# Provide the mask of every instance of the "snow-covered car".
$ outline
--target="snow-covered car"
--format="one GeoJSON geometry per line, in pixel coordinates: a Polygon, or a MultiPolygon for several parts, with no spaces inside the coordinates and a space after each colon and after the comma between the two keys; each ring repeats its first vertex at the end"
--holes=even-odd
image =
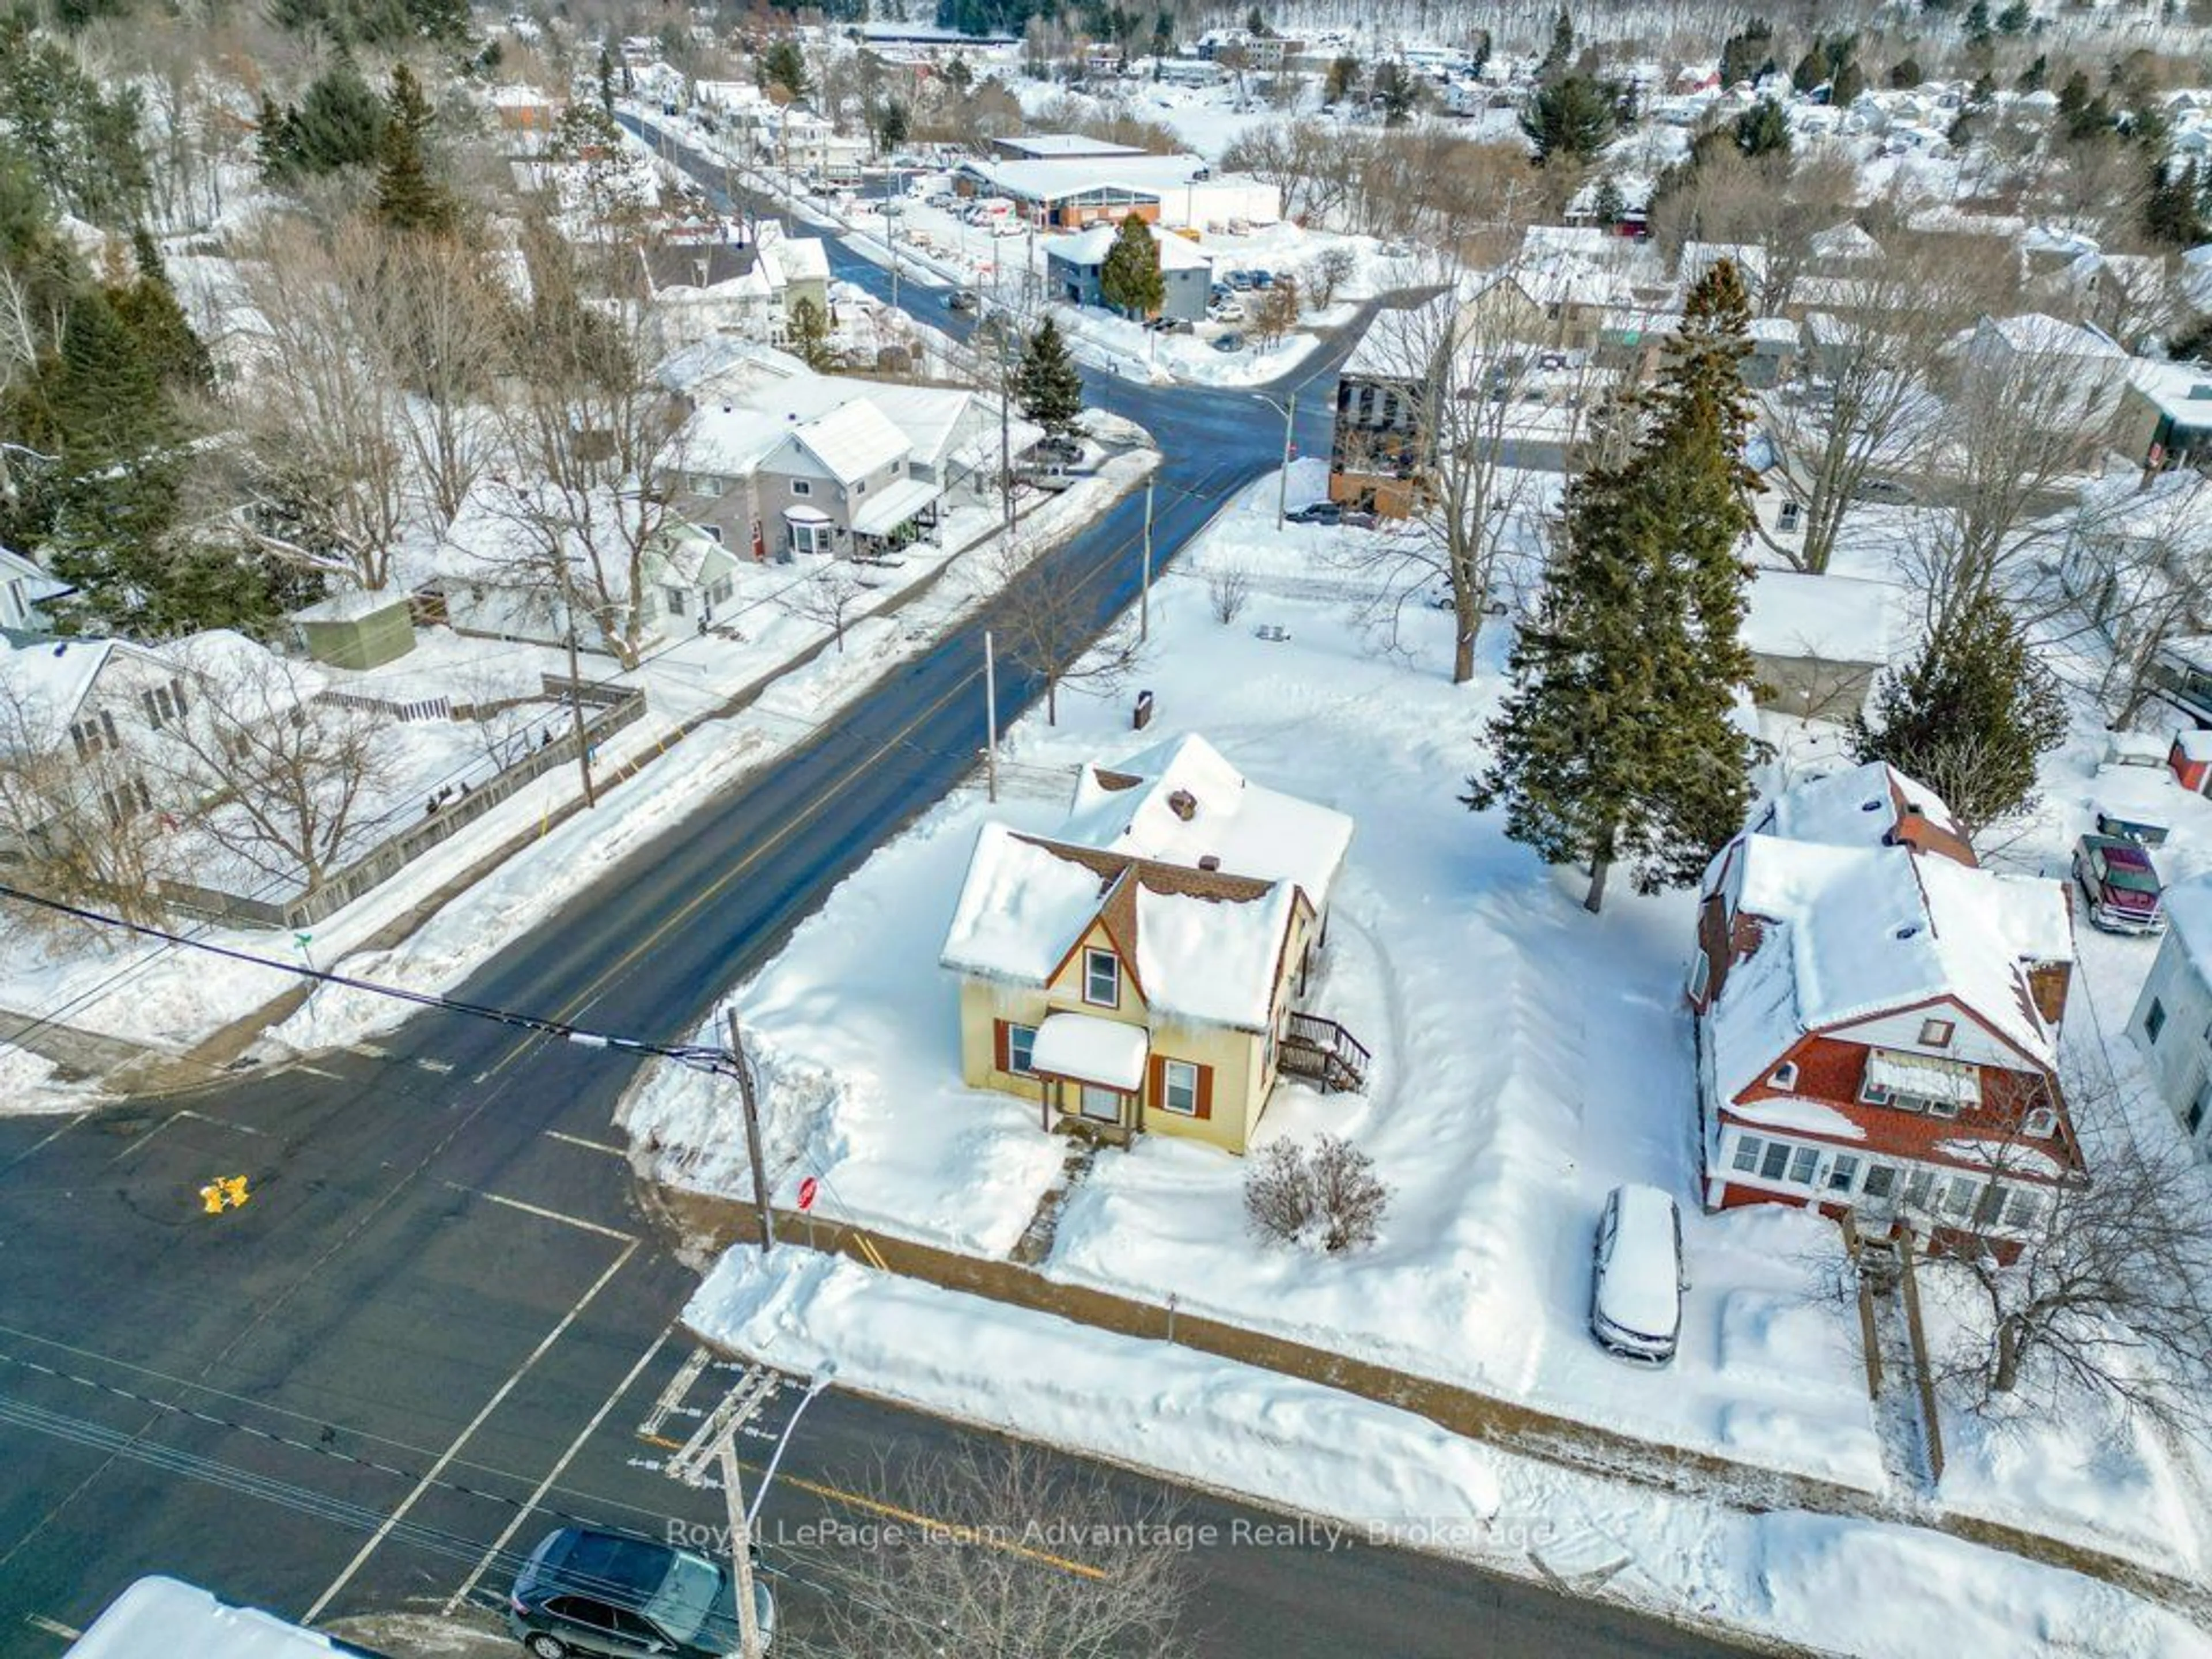
{"type": "Polygon", "coordinates": [[[1244,344],[1243,336],[1232,332],[1221,335],[1212,342],[1212,347],[1216,351],[1226,354],[1242,350],[1244,344]]]}
{"type": "Polygon", "coordinates": [[[2082,836],[2073,854],[2072,874],[2084,895],[2091,923],[2106,932],[2141,934],[2161,932],[2166,924],[2161,901],[2162,884],[2147,851],[2133,840],[2094,834],[2082,836]]]}
{"type": "Polygon", "coordinates": [[[948,295],[946,302],[949,310],[957,313],[972,313],[980,310],[981,296],[973,289],[957,288],[948,295]]]}
{"type": "Polygon", "coordinates": [[[1216,302],[1208,307],[1206,314],[1210,320],[1224,323],[1244,321],[1246,314],[1243,306],[1233,300],[1216,302]]]}
{"type": "Polygon", "coordinates": [[[1641,1364],[1659,1365],[1672,1360],[1679,1342],[1682,1295],[1688,1286],[1683,1263],[1679,1211],[1670,1195],[1649,1186],[1630,1184],[1615,1188],[1607,1197],[1595,1234],[1589,1324],[1598,1344],[1620,1358],[1641,1364]]]}
{"type": "Polygon", "coordinates": [[[1304,525],[1335,525],[1342,520],[1344,510],[1340,503],[1322,499],[1289,511],[1285,516],[1287,522],[1304,525]]]}

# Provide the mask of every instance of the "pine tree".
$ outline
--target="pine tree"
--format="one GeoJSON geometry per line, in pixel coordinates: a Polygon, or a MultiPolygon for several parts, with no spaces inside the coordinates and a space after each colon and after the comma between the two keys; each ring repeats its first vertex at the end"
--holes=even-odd
{"type": "Polygon", "coordinates": [[[1164,299],[1164,283],[1161,273],[1159,251],[1150,226],[1133,211],[1124,218],[1101,267],[1100,292],[1106,304],[1133,318],[1147,318],[1157,311],[1164,299]]]}
{"type": "Polygon", "coordinates": [[[1723,43],[1718,71],[1724,88],[1754,82],[1774,67],[1771,55],[1772,26],[1762,18],[1753,18],[1741,31],[1728,38],[1723,43]]]}
{"type": "Polygon", "coordinates": [[[2014,82],[2014,90],[2024,94],[2045,90],[2048,80],[2049,63],[2047,53],[2039,53],[2022,71],[2014,82]]]}
{"type": "Polygon", "coordinates": [[[1625,199],[1618,184],[1608,175],[1600,180],[1594,195],[1592,210],[1594,217],[1599,224],[1609,229],[1618,226],[1626,211],[1625,199]]]}
{"type": "Polygon", "coordinates": [[[1861,715],[1851,722],[1850,744],[1856,759],[1887,761],[1936,789],[1971,832],[2030,808],[2035,800],[2038,760],[2063,740],[2068,725],[2063,698],[2051,670],[2034,653],[2001,595],[1984,588],[1929,635],[1917,659],[1903,670],[1886,675],[1876,690],[1872,716],[1861,715]]]}
{"type": "Polygon", "coordinates": [[[1735,266],[1723,259],[1694,284],[1633,453],[1618,467],[1594,469],[1569,485],[1560,541],[1535,620],[1522,630],[1512,651],[1513,688],[1489,732],[1496,758],[1463,799],[1477,811],[1504,803],[1508,836],[1535,848],[1548,861],[1588,860],[1592,873],[1587,908],[1600,908],[1612,865],[1626,863],[1640,891],[1695,877],[1713,849],[1741,826],[1752,745],[1731,718],[1753,665],[1738,635],[1744,606],[1739,545],[1752,525],[1741,451],[1752,420],[1740,364],[1748,352],[1749,304],[1735,266]]]}
{"type": "Polygon", "coordinates": [[[801,296],[792,304],[788,321],[788,340],[790,351],[817,373],[827,372],[837,367],[837,355],[831,341],[830,321],[823,311],[811,298],[801,296]]]}
{"type": "Polygon", "coordinates": [[[343,58],[311,85],[296,112],[288,112],[289,143],[301,170],[319,175],[373,161],[377,159],[385,116],[383,103],[348,58],[343,58]]]}
{"type": "Polygon", "coordinates": [[[1331,106],[1356,94],[1361,80],[1361,66],[1358,58],[1349,54],[1339,54],[1332,58],[1325,74],[1322,98],[1323,106],[1331,106]]]}
{"type": "Polygon", "coordinates": [[[171,394],[202,394],[214,386],[213,359],[183,312],[153,238],[142,228],[132,233],[137,278],[130,286],[109,288],[106,295],[116,315],[134,337],[145,360],[163,388],[171,394]]]}
{"type": "Polygon", "coordinates": [[[760,58],[760,69],[768,86],[781,86],[794,101],[804,100],[811,88],[804,55],[796,40],[784,35],[770,44],[760,58]]]}
{"type": "Polygon", "coordinates": [[[1568,8],[1563,3],[1555,16],[1549,46],[1539,69],[1539,78],[1544,80],[1554,79],[1566,73],[1573,59],[1576,38],[1574,27],[1568,8]]]}
{"type": "Polygon", "coordinates": [[[1865,73],[1855,57],[1844,62],[1832,76],[1829,101],[1835,107],[1846,108],[1856,102],[1866,88],[1865,73]]]}
{"type": "Polygon", "coordinates": [[[1534,158],[1540,166],[1548,165],[1556,158],[1575,166],[1588,161],[1612,138],[1616,121],[1617,101],[1607,88],[1588,76],[1571,75],[1538,87],[1520,117],[1520,126],[1534,148],[1534,158]]]}
{"type": "Polygon", "coordinates": [[[1013,383],[1014,399],[1024,417],[1041,426],[1049,434],[1060,435],[1071,429],[1083,410],[1083,390],[1080,375],[1054,321],[1048,315],[1026,339],[1013,383]]]}
{"type": "Polygon", "coordinates": [[[2188,249],[2208,240],[2208,228],[2201,207],[2203,194],[2197,161],[2192,158],[2177,171],[2169,172],[2161,163],[2152,164],[2152,184],[2145,198],[2143,211],[2145,233],[2154,240],[2175,248],[2188,249]]]}
{"type": "Polygon", "coordinates": [[[615,105],[615,87],[613,62],[609,48],[603,43],[600,48],[597,69],[597,83],[599,100],[604,111],[610,118],[613,115],[615,105]]]}
{"type": "Polygon", "coordinates": [[[1775,100],[1765,97],[1740,114],[1734,124],[1733,134],[1737,149],[1746,156],[1753,158],[1768,155],[1788,155],[1793,140],[1786,113],[1775,100]]]}
{"type": "Polygon", "coordinates": [[[425,138],[434,117],[415,76],[404,62],[394,66],[380,143],[376,210],[379,218],[390,228],[399,232],[442,234],[451,231],[458,220],[458,205],[451,193],[430,174],[425,138]]]}

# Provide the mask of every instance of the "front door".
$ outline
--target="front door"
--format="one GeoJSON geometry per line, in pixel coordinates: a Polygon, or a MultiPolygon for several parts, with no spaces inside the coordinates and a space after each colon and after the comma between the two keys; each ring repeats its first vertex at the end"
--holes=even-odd
{"type": "Polygon", "coordinates": [[[1079,1111],[1082,1116],[1090,1121],[1115,1123],[1121,1121],[1122,1096],[1112,1090],[1086,1084],[1080,1085],[1079,1111]]]}

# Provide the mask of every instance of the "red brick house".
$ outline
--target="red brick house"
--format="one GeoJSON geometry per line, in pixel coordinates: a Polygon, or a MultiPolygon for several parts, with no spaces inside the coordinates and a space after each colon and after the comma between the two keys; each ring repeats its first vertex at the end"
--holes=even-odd
{"type": "Polygon", "coordinates": [[[1705,879],[1687,994],[1697,1018],[1705,1198],[1709,1210],[1775,1201],[1853,1215],[1865,1231],[1907,1231],[1925,1247],[1985,1243],[1999,1250],[2048,1212],[2050,1189],[2085,1174],[2056,1073],[2057,1047],[2074,960],[2070,907],[2061,883],[1983,870],[1948,808],[1921,785],[1877,763],[1785,791],[1714,859],[1705,879]]]}

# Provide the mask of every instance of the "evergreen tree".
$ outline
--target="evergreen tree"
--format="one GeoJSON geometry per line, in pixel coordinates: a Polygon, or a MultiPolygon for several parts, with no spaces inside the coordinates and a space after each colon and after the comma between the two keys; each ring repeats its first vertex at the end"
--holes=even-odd
{"type": "Polygon", "coordinates": [[[788,322],[789,350],[817,373],[826,373],[838,366],[837,355],[831,341],[830,320],[823,310],[811,297],[801,296],[792,304],[788,322]]]}
{"type": "Polygon", "coordinates": [[[1513,687],[1488,732],[1496,758],[1464,799],[1477,811],[1504,804],[1507,834],[1554,862],[1588,860],[1592,873],[1587,908],[1599,908],[1612,866],[1626,863],[1640,891],[1696,877],[1712,851],[1741,826],[1752,745],[1731,718],[1753,665],[1738,635],[1744,606],[1739,546],[1752,526],[1741,452],[1752,417],[1740,364],[1749,351],[1749,301],[1733,262],[1720,260],[1692,287],[1638,443],[1623,464],[1588,471],[1568,486],[1561,538],[1535,620],[1522,630],[1512,652],[1513,687]]]}
{"type": "Polygon", "coordinates": [[[1599,224],[1611,229],[1619,225],[1626,211],[1625,199],[1618,184],[1608,175],[1600,180],[1594,193],[1592,210],[1594,217],[1599,224]]]}
{"type": "Polygon", "coordinates": [[[1080,375],[1053,319],[1048,315],[1026,338],[1013,382],[1014,400],[1023,416],[1054,435],[1064,434],[1073,428],[1083,408],[1083,391],[1080,375]]]}
{"type": "Polygon", "coordinates": [[[170,393],[197,394],[210,391],[215,383],[212,358],[188,320],[177,298],[157,246],[143,228],[132,233],[137,278],[129,287],[110,288],[106,295],[118,318],[132,334],[159,383],[170,393]]]}
{"type": "Polygon", "coordinates": [[[2047,82],[2049,65],[2047,54],[2039,53],[2021,72],[2015,81],[2014,89],[2023,94],[2044,90],[2047,82]]]}
{"type": "Polygon", "coordinates": [[[768,86],[781,86],[795,101],[804,100],[811,89],[803,52],[795,39],[787,35],[772,41],[760,58],[760,69],[768,86]]]}
{"type": "Polygon", "coordinates": [[[1904,670],[1887,674],[1876,691],[1872,714],[1857,716],[1851,723],[1850,743],[1856,759],[1886,761],[1936,790],[1971,832],[2027,810],[2035,802],[2038,759],[2063,739],[2067,723],[2063,698],[2052,672],[2031,649],[2016,619],[1998,594],[1984,588],[1925,640],[1920,655],[1904,670]]]}
{"type": "Polygon", "coordinates": [[[1966,41],[1971,46],[1984,46],[1988,45],[1992,37],[1992,24],[1987,0],[1972,0],[1964,20],[1964,27],[1966,41]]]}
{"type": "Polygon", "coordinates": [[[1788,155],[1793,142],[1788,118],[1780,104],[1771,98],[1763,98],[1737,117],[1732,131],[1736,147],[1745,156],[1753,158],[1769,155],[1788,155]]]}
{"type": "Polygon", "coordinates": [[[1325,75],[1322,102],[1326,105],[1333,105],[1356,94],[1361,81],[1361,66],[1358,58],[1349,54],[1339,54],[1330,61],[1325,75]]]}
{"type": "Polygon", "coordinates": [[[2016,37],[2027,33],[2033,22],[2033,13],[2026,0],[2012,0],[1996,18],[1996,33],[2010,37],[2016,37]]]}
{"type": "Polygon", "coordinates": [[[1754,17],[1743,29],[1728,38],[1723,45],[1718,70],[1723,88],[1754,82],[1774,67],[1771,55],[1772,27],[1765,19],[1754,17]]]}
{"type": "Polygon", "coordinates": [[[1159,250],[1151,228],[1133,211],[1124,218],[1101,267],[1100,293],[1106,304],[1134,319],[1153,315],[1164,299],[1164,283],[1161,274],[1159,250]]]}
{"type": "Polygon", "coordinates": [[[384,223],[398,232],[442,234],[452,231],[458,219],[458,204],[450,191],[431,175],[425,140],[434,117],[413,71],[404,62],[393,67],[380,149],[376,212],[384,223]]]}
{"type": "Polygon", "coordinates": [[[613,61],[609,48],[604,42],[600,47],[597,68],[597,83],[599,99],[604,111],[610,118],[613,115],[616,98],[613,61]]]}
{"type": "Polygon", "coordinates": [[[1571,74],[1538,87],[1519,118],[1522,130],[1532,143],[1538,165],[1547,166],[1556,158],[1576,166],[1590,161],[1612,137],[1617,118],[1617,99],[1608,88],[1589,76],[1571,74]]]}
{"type": "Polygon", "coordinates": [[[298,109],[286,111],[286,146],[301,172],[318,175],[372,162],[378,158],[385,114],[383,103],[348,58],[344,58],[311,84],[298,109]]]}
{"type": "Polygon", "coordinates": [[[1800,94],[1808,94],[1829,78],[1829,67],[1825,44],[1817,37],[1800,59],[1791,72],[1791,88],[1800,94]]]}
{"type": "Polygon", "coordinates": [[[1394,59],[1377,64],[1373,76],[1372,96],[1382,113],[1386,127],[1401,126],[1409,116],[1418,98],[1419,83],[1402,64],[1394,59]]]}
{"type": "Polygon", "coordinates": [[[886,100],[882,107],[878,124],[880,144],[887,150],[895,151],[905,144],[912,129],[909,108],[904,100],[894,97],[886,100]]]}
{"type": "Polygon", "coordinates": [[[1565,73],[1572,62],[1576,39],[1574,26],[1567,6],[1563,3],[1555,15],[1549,45],[1539,68],[1539,78],[1544,80],[1556,79],[1565,73]]]}
{"type": "Polygon", "coordinates": [[[1918,86],[1924,77],[1922,69],[1917,59],[1908,54],[1891,67],[1887,77],[1888,85],[1894,89],[1908,89],[1918,86]]]}
{"type": "Polygon", "coordinates": [[[2152,182],[2144,204],[2145,233],[2155,241],[2175,248],[2188,249],[2212,239],[2203,212],[2203,191],[2197,162],[2193,158],[2175,172],[2159,163],[2152,163],[2152,182]]]}
{"type": "Polygon", "coordinates": [[[1866,83],[1864,71],[1855,57],[1843,64],[1832,77],[1829,101],[1834,107],[1845,108],[1855,103],[1865,90],[1866,83]]]}

